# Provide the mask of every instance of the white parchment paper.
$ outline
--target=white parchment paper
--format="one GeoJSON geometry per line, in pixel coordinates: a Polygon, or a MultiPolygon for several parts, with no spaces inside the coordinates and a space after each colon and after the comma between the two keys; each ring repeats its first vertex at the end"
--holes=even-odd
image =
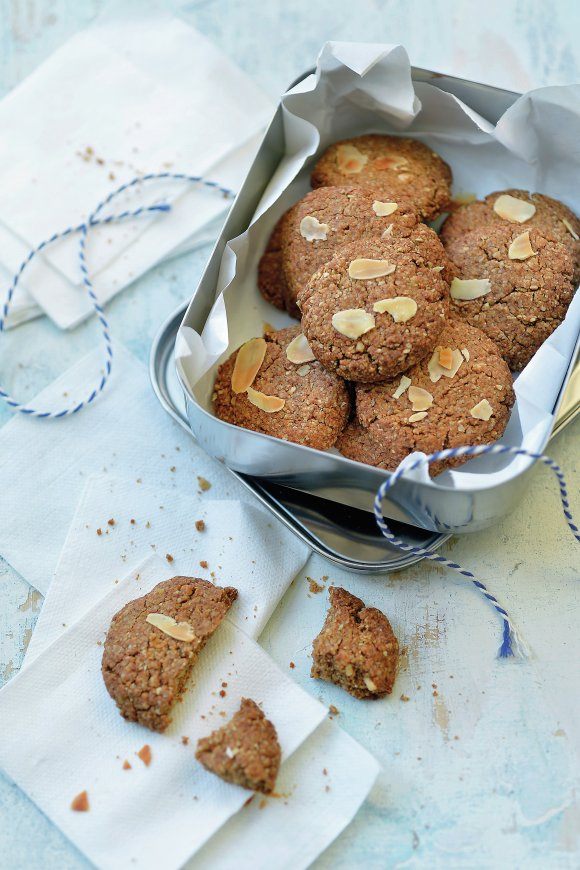
{"type": "MultiPolygon", "coordinates": [[[[412,81],[410,63],[403,46],[327,43],[321,51],[315,72],[281,98],[286,152],[263,195],[247,231],[229,242],[223,255],[214,306],[200,336],[190,326],[181,329],[175,351],[180,371],[201,406],[211,411],[211,393],[216,364],[252,336],[262,334],[264,320],[278,328],[296,322],[261,299],[256,282],[257,265],[275,223],[282,213],[310,189],[309,178],[314,161],[333,141],[367,132],[385,132],[414,137],[436,150],[452,166],[455,190],[473,192],[479,197],[499,188],[514,187],[543,192],[563,201],[579,213],[580,193],[571,183],[580,169],[580,85],[538,89],[520,97],[494,125],[454,96],[426,83],[412,81]]],[[[502,442],[542,451],[551,428],[555,408],[580,332],[580,294],[570,306],[566,319],[540,349],[516,381],[516,404],[502,442]]],[[[481,457],[438,477],[433,486],[470,487],[496,485],[521,472],[530,461],[524,458],[481,457]]],[[[414,473],[425,482],[429,480],[426,467],[414,473]]]]}

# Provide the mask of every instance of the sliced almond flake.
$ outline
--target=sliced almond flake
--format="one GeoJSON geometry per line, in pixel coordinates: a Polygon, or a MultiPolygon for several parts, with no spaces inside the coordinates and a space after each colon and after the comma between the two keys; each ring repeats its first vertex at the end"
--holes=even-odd
{"type": "Polygon", "coordinates": [[[300,364],[312,361],[315,359],[307,339],[303,333],[299,333],[288,345],[286,351],[286,355],[289,361],[296,364],[300,364]]]}
{"type": "Polygon", "coordinates": [[[407,182],[413,180],[414,176],[413,174],[408,172],[406,172],[398,174],[397,179],[403,182],[407,182]]]}
{"type": "Polygon", "coordinates": [[[495,201],[493,207],[494,212],[500,217],[511,222],[518,223],[523,223],[532,218],[536,212],[536,208],[532,203],[514,197],[508,194],[501,194],[495,201]]]}
{"type": "Polygon", "coordinates": [[[356,174],[361,172],[364,167],[368,162],[368,157],[352,144],[344,144],[337,147],[337,165],[339,170],[345,174],[356,174]]]}
{"type": "Polygon", "coordinates": [[[538,254],[532,248],[529,231],[526,231],[513,239],[508,249],[508,257],[513,260],[525,260],[538,254]]]}
{"type": "Polygon", "coordinates": [[[483,399],[470,409],[470,413],[473,418],[485,421],[488,421],[494,413],[491,405],[487,399],[483,399]]]}
{"type": "Polygon", "coordinates": [[[191,642],[197,639],[192,626],[185,622],[177,622],[173,618],[161,613],[149,613],[146,618],[146,622],[150,624],[172,638],[187,642],[191,642]]]}
{"type": "Polygon", "coordinates": [[[330,229],[329,225],[318,221],[316,217],[311,215],[307,215],[301,220],[300,227],[300,233],[307,242],[312,242],[316,240],[327,240],[327,236],[330,229]]]}
{"type": "Polygon", "coordinates": [[[413,414],[408,418],[408,422],[412,423],[417,422],[424,419],[424,418],[428,416],[427,411],[422,411],[413,414]]]}
{"type": "Polygon", "coordinates": [[[373,210],[377,216],[388,216],[392,214],[397,210],[398,206],[397,202],[386,202],[375,200],[372,206],[373,210]]]}
{"type": "Polygon", "coordinates": [[[432,271],[438,272],[442,272],[444,268],[444,266],[442,265],[439,265],[432,267],[432,271]]]}
{"type": "Polygon", "coordinates": [[[235,757],[239,750],[236,748],[232,748],[228,746],[227,746],[225,750],[225,753],[228,758],[232,759],[235,757]]]}
{"type": "Polygon", "coordinates": [[[373,160],[373,168],[380,170],[398,169],[403,168],[407,165],[407,159],[401,156],[394,154],[385,154],[373,160]]]}
{"type": "Polygon", "coordinates": [[[311,366],[307,364],[300,366],[297,370],[297,374],[301,377],[305,376],[311,370],[311,366]]]}
{"type": "Polygon", "coordinates": [[[454,278],[450,287],[450,294],[453,299],[461,301],[470,301],[485,295],[490,292],[492,288],[490,280],[486,278],[482,279],[462,279],[454,278]]]}
{"type": "Polygon", "coordinates": [[[262,364],[266,353],[267,344],[264,338],[253,338],[240,347],[237,354],[231,378],[231,383],[232,391],[237,394],[245,392],[252,384],[262,364]]]}
{"type": "Polygon", "coordinates": [[[439,360],[439,347],[437,347],[434,352],[428,364],[428,370],[431,382],[436,383],[443,377],[453,378],[465,360],[460,350],[454,349],[452,353],[453,359],[452,367],[448,369],[440,365],[439,360]]]}
{"type": "Polygon", "coordinates": [[[393,224],[389,224],[389,225],[384,231],[381,236],[381,238],[386,238],[393,234],[394,225],[393,224]]]}
{"type": "Polygon", "coordinates": [[[467,362],[469,362],[470,358],[470,353],[468,349],[467,348],[463,348],[462,350],[461,348],[461,353],[466,361],[467,362]]]}
{"type": "Polygon", "coordinates": [[[388,312],[392,317],[395,323],[402,322],[406,322],[416,315],[417,309],[417,303],[412,297],[399,296],[388,299],[379,300],[373,304],[373,311],[380,313],[388,312]]]}
{"type": "Polygon", "coordinates": [[[580,240],[580,237],[576,232],[570,222],[566,218],[562,218],[562,222],[567,230],[572,236],[576,241],[580,240]]]}
{"type": "Polygon", "coordinates": [[[411,385],[408,389],[407,396],[412,405],[412,411],[419,412],[425,411],[433,405],[433,395],[423,388],[411,385]]]}
{"type": "Polygon", "coordinates": [[[357,339],[362,335],[374,328],[375,322],[374,316],[363,309],[347,309],[335,313],[332,317],[332,324],[335,330],[346,337],[353,339],[357,339]]]}
{"type": "Polygon", "coordinates": [[[370,692],[375,692],[377,691],[377,687],[376,685],[370,677],[365,675],[364,678],[364,682],[367,688],[370,692]]]}
{"type": "Polygon", "coordinates": [[[247,395],[250,402],[261,410],[265,411],[267,413],[273,413],[281,410],[285,404],[285,400],[276,396],[267,395],[261,392],[255,390],[250,387],[247,391],[247,395]]]}
{"type": "Polygon", "coordinates": [[[352,260],[349,266],[348,273],[352,279],[361,280],[367,280],[382,277],[393,273],[397,269],[395,265],[386,260],[362,258],[352,260]]]}
{"type": "Polygon", "coordinates": [[[396,399],[400,398],[407,389],[412,383],[411,378],[403,374],[397,388],[393,394],[392,393],[392,398],[396,399]]]}

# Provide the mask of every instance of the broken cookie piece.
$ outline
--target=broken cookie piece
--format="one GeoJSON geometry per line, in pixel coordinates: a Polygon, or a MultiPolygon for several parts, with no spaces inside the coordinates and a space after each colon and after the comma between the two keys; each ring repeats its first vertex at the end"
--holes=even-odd
{"type": "Polygon", "coordinates": [[[336,587],[330,587],[330,606],[323,628],[313,643],[313,663],[311,671],[311,677],[335,683],[357,698],[376,698],[391,693],[395,678],[398,656],[398,642],[385,615],[376,608],[367,608],[361,600],[344,589],[336,587]]]}
{"type": "Polygon", "coordinates": [[[102,674],[107,689],[125,719],[137,722],[154,731],[163,732],[171,721],[170,712],[183,693],[194,665],[202,649],[223,620],[237,596],[237,590],[231,587],[221,588],[203,579],[178,576],[158,584],[149,594],[128,603],[114,616],[105,641],[102,663],[102,674]]]}
{"type": "Polygon", "coordinates": [[[268,794],[273,791],[280,765],[281,755],[276,729],[253,700],[243,698],[239,709],[228,723],[197,742],[196,758],[206,769],[226,781],[250,790],[268,794]]]}

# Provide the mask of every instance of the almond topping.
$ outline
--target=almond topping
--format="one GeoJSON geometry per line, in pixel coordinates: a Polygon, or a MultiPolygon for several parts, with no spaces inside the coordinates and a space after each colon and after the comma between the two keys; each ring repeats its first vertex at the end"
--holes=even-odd
{"type": "Polygon", "coordinates": [[[374,328],[375,322],[374,316],[363,309],[347,309],[335,313],[332,317],[332,324],[335,330],[346,337],[353,339],[357,339],[362,335],[374,328]]]}
{"type": "Polygon", "coordinates": [[[261,392],[255,390],[249,387],[247,391],[247,395],[250,402],[261,410],[270,413],[279,411],[285,406],[285,400],[276,396],[267,395],[261,392]]]}
{"type": "Polygon", "coordinates": [[[526,231],[515,238],[508,247],[508,257],[513,260],[524,260],[537,255],[537,252],[533,251],[531,244],[529,231],[526,231]]]}
{"type": "Polygon", "coordinates": [[[368,157],[361,152],[353,144],[342,144],[337,149],[337,165],[339,170],[345,174],[356,174],[360,172],[368,162],[368,157]]]}
{"type": "Polygon", "coordinates": [[[444,266],[442,265],[439,265],[432,267],[432,271],[438,272],[442,272],[444,268],[444,266]]]}
{"type": "Polygon", "coordinates": [[[196,636],[192,628],[188,623],[184,622],[177,623],[173,618],[161,613],[149,613],[146,618],[146,622],[150,624],[172,638],[187,642],[191,642],[195,640],[196,636]]]}
{"type": "Polygon", "coordinates": [[[488,421],[494,413],[491,405],[487,399],[483,399],[470,410],[470,413],[473,418],[485,421],[488,421]]]}
{"type": "Polygon", "coordinates": [[[450,290],[450,294],[453,299],[463,301],[470,301],[487,294],[492,289],[490,280],[486,278],[482,279],[462,279],[454,278],[451,284],[450,290]]]}
{"type": "Polygon", "coordinates": [[[327,224],[319,222],[317,218],[311,215],[307,215],[301,220],[300,227],[300,233],[307,242],[311,242],[317,240],[326,240],[330,228],[327,224]]]}
{"type": "Polygon", "coordinates": [[[241,346],[237,354],[231,378],[231,383],[232,391],[237,394],[245,392],[252,384],[262,364],[266,353],[267,343],[263,338],[253,338],[241,346]]]}
{"type": "Polygon", "coordinates": [[[398,206],[397,202],[383,202],[375,199],[372,206],[373,210],[377,216],[388,216],[392,214],[397,210],[398,206]]]}
{"type": "Polygon", "coordinates": [[[453,378],[465,360],[459,350],[452,349],[452,365],[448,368],[442,366],[439,360],[439,354],[442,348],[437,346],[428,364],[428,370],[431,382],[436,383],[440,380],[442,376],[449,378],[453,378]]]}
{"type": "Polygon", "coordinates": [[[386,154],[374,160],[373,164],[373,168],[380,170],[397,169],[405,167],[407,164],[407,160],[401,156],[393,154],[386,154]]]}
{"type": "Polygon", "coordinates": [[[391,235],[392,235],[393,230],[394,226],[391,222],[384,231],[381,236],[381,238],[387,238],[391,235]]]}
{"type": "Polygon", "coordinates": [[[420,411],[422,412],[415,413],[411,415],[408,419],[408,422],[414,423],[419,421],[423,419],[428,416],[426,411],[420,411]]]}
{"type": "Polygon", "coordinates": [[[78,812],[85,812],[89,811],[89,807],[88,794],[86,790],[84,790],[73,798],[70,806],[71,810],[78,812]]]}
{"type": "Polygon", "coordinates": [[[373,279],[391,274],[395,271],[396,267],[395,265],[386,260],[380,260],[362,258],[351,261],[349,266],[348,273],[352,279],[361,280],[373,279]]]}
{"type": "Polygon", "coordinates": [[[370,677],[366,676],[364,676],[364,682],[367,688],[370,692],[375,692],[377,691],[377,687],[370,677]]]}
{"type": "Polygon", "coordinates": [[[407,375],[402,375],[401,379],[397,388],[393,394],[392,393],[392,398],[396,399],[400,398],[407,389],[411,384],[411,380],[407,375]]]}
{"type": "Polygon", "coordinates": [[[412,410],[415,412],[419,411],[420,412],[425,411],[433,405],[433,396],[425,389],[411,385],[408,389],[407,394],[408,398],[412,405],[412,410]]]}
{"type": "Polygon", "coordinates": [[[286,351],[286,355],[289,361],[296,364],[300,364],[312,361],[315,359],[307,339],[303,333],[299,333],[288,345],[286,351]]]}
{"type": "Polygon", "coordinates": [[[440,366],[446,369],[450,370],[453,366],[453,350],[448,347],[438,347],[439,354],[438,361],[440,366]]]}
{"type": "Polygon", "coordinates": [[[311,370],[311,366],[307,364],[300,366],[297,370],[297,374],[301,377],[305,376],[311,370]]]}
{"type": "Polygon", "coordinates": [[[410,297],[401,296],[392,298],[380,300],[374,303],[373,310],[378,313],[388,312],[396,323],[409,321],[417,313],[417,304],[415,300],[410,297]]]}
{"type": "Polygon", "coordinates": [[[466,361],[469,362],[470,358],[470,353],[468,349],[467,348],[463,348],[462,350],[461,348],[461,353],[466,361]]]}
{"type": "Polygon", "coordinates": [[[561,220],[565,227],[575,240],[580,240],[580,237],[571,224],[565,217],[561,220]]]}
{"type": "Polygon", "coordinates": [[[518,223],[523,223],[532,218],[536,211],[536,207],[531,203],[514,197],[508,194],[501,194],[495,201],[493,207],[494,212],[500,217],[511,222],[518,223]]]}

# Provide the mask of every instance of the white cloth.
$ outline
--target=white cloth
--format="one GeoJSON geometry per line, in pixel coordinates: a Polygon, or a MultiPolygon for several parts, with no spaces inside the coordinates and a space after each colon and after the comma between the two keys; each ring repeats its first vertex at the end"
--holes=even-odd
{"type": "Polygon", "coordinates": [[[287,759],[325,718],[327,710],[285,675],[258,645],[226,618],[196,663],[194,683],[174,712],[174,721],[163,735],[123,720],[106,690],[101,673],[102,643],[113,615],[126,603],[148,591],[173,573],[158,557],[152,556],[123,580],[72,628],[0,691],[0,763],[7,773],[98,867],[109,868],[172,868],[181,866],[248,799],[248,792],[207,773],[193,758],[197,740],[219,726],[236,711],[242,697],[250,697],[260,704],[277,729],[283,760],[287,759]],[[75,813],[69,808],[73,797],[87,789],[90,805],[89,813],[75,813]],[[147,769],[135,754],[145,744],[151,745],[152,761],[147,769]],[[229,684],[224,698],[218,694],[223,681],[229,684]],[[125,758],[133,765],[131,770],[121,769],[125,758]],[[183,746],[181,736],[189,737],[189,746],[183,746]]]}
{"type": "Polygon", "coordinates": [[[222,585],[234,585],[241,595],[229,618],[251,637],[258,637],[287,588],[308,559],[309,549],[260,507],[229,500],[196,502],[190,495],[166,488],[151,488],[131,480],[116,480],[107,475],[98,475],[88,480],[67,536],[55,573],[26,654],[25,664],[33,660],[104,595],[127,568],[154,552],[162,558],[171,557],[170,568],[174,575],[204,577],[222,585]],[[207,524],[204,532],[197,532],[194,522],[200,518],[207,524]],[[206,570],[200,566],[200,560],[208,563],[206,570]],[[114,519],[116,525],[108,526],[108,519],[114,519]]]}
{"type": "MultiPolygon", "coordinates": [[[[82,221],[110,191],[139,174],[170,171],[206,176],[236,190],[244,177],[260,133],[272,111],[272,103],[253,82],[193,28],[163,12],[145,10],[137,16],[123,16],[121,8],[72,38],[0,102],[0,123],[4,132],[0,142],[0,248],[3,265],[14,272],[33,245],[56,232],[82,221]]],[[[92,230],[87,254],[98,297],[103,302],[184,243],[195,245],[196,234],[226,211],[227,204],[220,193],[194,188],[187,183],[153,182],[112,203],[109,214],[163,198],[175,204],[172,214],[92,230]]],[[[31,270],[26,287],[46,313],[62,328],[74,326],[93,310],[80,288],[76,242],[73,237],[47,249],[42,259],[53,266],[36,281],[31,270]]]]}
{"type": "MultiPolygon", "coordinates": [[[[52,579],[63,544],[87,478],[92,474],[101,473],[142,481],[142,485],[169,487],[187,496],[193,512],[212,499],[231,498],[248,503],[252,498],[221,465],[207,456],[183,429],[170,419],[153,394],[146,368],[121,345],[116,345],[111,379],[104,392],[91,407],[64,421],[41,421],[17,415],[0,430],[0,550],[0,554],[30,583],[45,594],[52,579]],[[210,481],[212,488],[203,494],[198,491],[198,475],[210,481]]],[[[76,404],[96,381],[102,361],[101,349],[91,352],[34,398],[31,403],[42,408],[76,404]]]]}

